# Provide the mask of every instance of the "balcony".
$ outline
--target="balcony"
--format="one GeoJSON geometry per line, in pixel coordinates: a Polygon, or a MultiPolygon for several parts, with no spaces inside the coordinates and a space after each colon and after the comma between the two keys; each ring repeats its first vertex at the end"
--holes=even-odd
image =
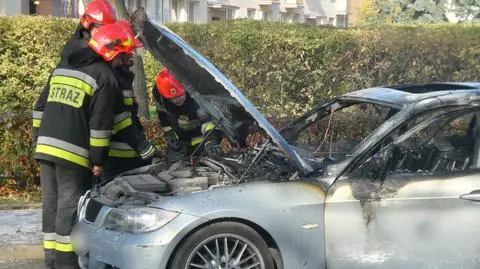
{"type": "Polygon", "coordinates": [[[292,9],[300,8],[304,7],[304,0],[284,0],[284,4],[285,8],[292,9]]]}
{"type": "Polygon", "coordinates": [[[207,0],[207,5],[209,8],[218,9],[238,9],[239,7],[240,6],[233,5],[228,2],[230,1],[224,0],[207,0]]]}
{"type": "Polygon", "coordinates": [[[259,0],[258,3],[261,6],[272,6],[270,5],[280,4],[280,0],[259,0]]]}
{"type": "Polygon", "coordinates": [[[208,6],[211,7],[218,8],[222,8],[225,3],[226,5],[227,1],[223,0],[208,0],[207,3],[208,6]]]}

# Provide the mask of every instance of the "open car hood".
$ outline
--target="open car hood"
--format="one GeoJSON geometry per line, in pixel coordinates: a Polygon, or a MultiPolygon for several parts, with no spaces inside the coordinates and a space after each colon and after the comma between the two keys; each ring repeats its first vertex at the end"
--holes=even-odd
{"type": "Polygon", "coordinates": [[[311,172],[311,168],[297,153],[268,121],[236,87],[233,83],[202,55],[164,25],[148,18],[143,8],[131,15],[134,30],[139,36],[144,45],[153,55],[158,60],[173,73],[183,84],[191,96],[198,104],[203,109],[211,116],[231,142],[241,146],[245,145],[246,138],[252,127],[261,127],[270,138],[284,153],[293,163],[300,173],[305,175],[311,172]]]}

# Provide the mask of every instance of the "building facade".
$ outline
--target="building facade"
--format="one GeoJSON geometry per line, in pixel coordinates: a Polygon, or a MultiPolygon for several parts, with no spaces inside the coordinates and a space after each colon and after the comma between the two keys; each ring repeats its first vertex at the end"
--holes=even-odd
{"type": "Polygon", "coordinates": [[[144,6],[150,16],[156,20],[166,22],[181,22],[206,23],[224,20],[246,18],[246,19],[270,21],[282,21],[288,23],[305,23],[317,25],[331,25],[345,27],[349,25],[349,17],[352,12],[352,7],[361,6],[357,3],[365,0],[125,0],[130,10],[134,10],[139,7],[144,6]]]}
{"type": "MultiPolygon", "coordinates": [[[[331,25],[345,27],[352,24],[350,17],[355,18],[355,9],[359,7],[364,0],[124,0],[129,10],[134,10],[140,7],[144,7],[152,18],[158,21],[169,22],[180,22],[207,23],[215,21],[244,18],[255,20],[274,21],[282,21],[288,23],[304,23],[316,25],[331,25]]],[[[49,15],[67,17],[77,17],[83,13],[84,9],[83,2],[90,2],[90,0],[0,0],[0,15],[11,15],[28,14],[49,15]]]]}
{"type": "Polygon", "coordinates": [[[34,1],[26,0],[0,0],[0,16],[12,16],[24,14],[35,14],[35,9],[32,10],[31,4],[32,6],[33,2],[34,1]]]}
{"type": "Polygon", "coordinates": [[[359,13],[361,8],[365,3],[368,0],[348,0],[347,5],[347,14],[348,18],[347,23],[348,26],[353,26],[358,25],[359,21],[359,13]]]}
{"type": "Polygon", "coordinates": [[[81,0],[0,0],[0,16],[5,16],[24,15],[28,14],[37,15],[66,17],[70,17],[74,18],[79,16],[80,7],[83,7],[81,0]]]}

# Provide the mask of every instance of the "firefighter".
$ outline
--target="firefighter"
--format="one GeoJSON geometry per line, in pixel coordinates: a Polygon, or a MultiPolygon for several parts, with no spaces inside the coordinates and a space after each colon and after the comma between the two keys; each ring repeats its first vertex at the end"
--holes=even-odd
{"type": "Polygon", "coordinates": [[[112,68],[125,64],[129,59],[134,49],[133,37],[117,24],[110,24],[101,27],[93,33],[87,47],[72,52],[51,74],[49,83],[50,89],[46,100],[36,143],[35,157],[40,163],[40,176],[42,192],[43,213],[42,227],[44,238],[45,264],[47,268],[65,269],[78,268],[77,258],[72,248],[70,234],[75,218],[78,200],[91,186],[92,173],[98,176],[102,174],[103,166],[108,154],[111,134],[120,132],[132,124],[129,114],[118,110],[122,106],[116,106],[118,95],[118,83],[112,68]]]}
{"type": "Polygon", "coordinates": [[[197,147],[201,144],[205,137],[208,138],[203,145],[203,149],[196,151],[200,154],[211,156],[221,154],[220,145],[222,137],[222,133],[216,129],[214,123],[210,121],[208,115],[202,112],[198,105],[190,96],[182,85],[166,67],[156,76],[156,82],[152,90],[155,101],[160,125],[166,130],[166,135],[168,141],[167,158],[168,162],[174,162],[191,155],[197,147]]]}
{"type": "Polygon", "coordinates": [[[65,59],[73,52],[77,51],[78,48],[85,48],[92,34],[101,26],[114,23],[117,21],[117,16],[115,8],[110,4],[108,0],[94,0],[86,6],[84,14],[80,17],[80,21],[74,33],[63,49],[61,53],[61,59],[65,59]]]}
{"type": "MultiPolygon", "coordinates": [[[[122,97],[123,103],[127,111],[131,114],[131,118],[133,123],[131,132],[124,132],[112,136],[109,153],[109,157],[105,164],[102,180],[104,182],[108,181],[116,175],[125,171],[151,164],[151,159],[157,152],[155,147],[149,142],[145,136],[143,127],[138,116],[138,104],[135,99],[133,88],[134,73],[130,69],[133,63],[131,63],[116,67],[115,71],[122,97]],[[140,151],[135,150],[131,141],[134,140],[141,144],[140,151]]],[[[128,21],[122,20],[117,23],[134,36],[134,34],[131,30],[131,26],[128,21]]],[[[143,46],[137,38],[134,38],[135,47],[139,48],[143,46]]]]}
{"type": "MultiPolygon", "coordinates": [[[[60,64],[67,59],[69,55],[81,48],[86,48],[92,32],[96,31],[97,28],[103,25],[114,23],[117,21],[116,9],[106,0],[94,0],[87,5],[84,13],[80,19],[80,22],[75,31],[61,52],[60,64]]],[[[49,94],[49,83],[47,83],[42,92],[39,99],[35,105],[33,113],[33,126],[32,137],[34,142],[36,141],[38,130],[40,126],[44,107],[41,105],[46,103],[46,99],[49,94]]],[[[50,82],[50,76],[48,80],[50,82]]]]}

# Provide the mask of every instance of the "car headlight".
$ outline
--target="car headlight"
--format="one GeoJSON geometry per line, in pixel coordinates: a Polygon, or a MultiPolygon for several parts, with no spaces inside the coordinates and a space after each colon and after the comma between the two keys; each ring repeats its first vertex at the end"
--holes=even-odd
{"type": "Polygon", "coordinates": [[[144,207],[138,208],[124,209],[114,208],[110,210],[106,218],[103,226],[108,229],[116,230],[134,233],[140,233],[153,231],[165,225],[176,217],[179,213],[160,209],[144,207]]]}

